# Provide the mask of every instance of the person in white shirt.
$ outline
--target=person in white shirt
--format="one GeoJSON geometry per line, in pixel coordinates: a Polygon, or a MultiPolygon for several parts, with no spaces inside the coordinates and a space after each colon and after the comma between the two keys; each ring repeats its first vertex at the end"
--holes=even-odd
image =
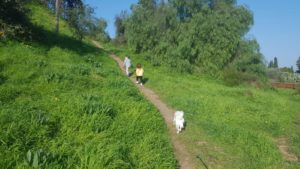
{"type": "Polygon", "coordinates": [[[127,76],[129,77],[130,75],[129,69],[131,66],[131,61],[127,55],[124,60],[124,64],[123,64],[125,67],[125,71],[127,76]]]}

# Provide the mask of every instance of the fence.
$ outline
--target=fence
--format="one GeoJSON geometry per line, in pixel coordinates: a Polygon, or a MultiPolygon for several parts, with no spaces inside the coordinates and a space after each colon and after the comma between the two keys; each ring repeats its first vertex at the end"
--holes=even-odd
{"type": "Polygon", "coordinates": [[[272,86],[276,88],[282,88],[295,89],[298,88],[296,87],[300,85],[300,84],[296,83],[286,83],[276,82],[272,82],[272,86]]]}

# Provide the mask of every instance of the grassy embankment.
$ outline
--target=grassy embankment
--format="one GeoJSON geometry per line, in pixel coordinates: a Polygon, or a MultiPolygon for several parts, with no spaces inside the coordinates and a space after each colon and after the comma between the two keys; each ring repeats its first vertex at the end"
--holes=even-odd
{"type": "Polygon", "coordinates": [[[31,42],[20,42],[12,41],[0,42],[0,160],[0,168],[86,168],[140,168],[176,168],[176,163],[163,120],[158,111],[150,104],[144,98],[126,77],[122,74],[117,65],[104,51],[98,49],[86,42],[80,42],[71,37],[71,31],[65,22],[61,22],[60,35],[56,35],[53,30],[54,26],[54,16],[44,8],[34,5],[29,5],[32,10],[31,20],[38,27],[40,38],[31,42]]]}
{"type": "Polygon", "coordinates": [[[273,89],[259,89],[248,86],[228,87],[221,81],[213,80],[209,77],[175,73],[164,67],[153,67],[140,55],[133,54],[130,50],[118,47],[107,46],[110,50],[123,57],[128,54],[136,65],[137,62],[144,64],[146,86],[155,90],[161,97],[166,102],[171,106],[179,110],[184,110],[187,123],[186,129],[179,137],[186,145],[195,158],[194,160],[198,162],[199,168],[204,168],[200,158],[211,168],[216,169],[292,169],[300,168],[300,162],[291,162],[284,159],[278,147],[279,145],[288,146],[288,151],[296,156],[300,156],[300,95],[291,90],[273,89]]]}

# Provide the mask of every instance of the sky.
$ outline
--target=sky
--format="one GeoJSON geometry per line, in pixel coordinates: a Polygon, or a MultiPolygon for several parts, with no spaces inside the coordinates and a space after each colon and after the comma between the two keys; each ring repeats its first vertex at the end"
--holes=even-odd
{"type": "MultiPolygon", "coordinates": [[[[296,62],[300,55],[300,0],[237,0],[238,5],[245,5],[251,10],[254,16],[254,24],[249,32],[246,36],[247,38],[256,39],[260,45],[261,53],[264,55],[267,62],[277,57],[278,61],[280,67],[289,67],[293,66],[294,70],[296,69],[296,62]]],[[[96,17],[103,17],[108,23],[107,31],[111,38],[115,36],[114,20],[116,15],[120,14],[122,10],[130,11],[130,6],[138,2],[138,0],[84,0],[85,3],[95,8],[95,13],[96,17]]]]}

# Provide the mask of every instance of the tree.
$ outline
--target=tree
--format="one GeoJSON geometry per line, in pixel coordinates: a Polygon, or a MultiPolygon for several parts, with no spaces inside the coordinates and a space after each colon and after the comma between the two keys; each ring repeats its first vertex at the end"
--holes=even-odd
{"type": "Polygon", "coordinates": [[[235,58],[231,63],[230,66],[233,66],[237,71],[245,73],[249,73],[258,75],[262,75],[265,74],[265,66],[263,63],[263,56],[260,52],[259,45],[256,40],[250,40],[246,41],[242,41],[239,43],[239,47],[235,58]]]}
{"type": "Polygon", "coordinates": [[[274,68],[278,68],[278,62],[277,57],[274,58],[274,62],[273,66],[274,68]]]}
{"type": "Polygon", "coordinates": [[[235,0],[178,0],[160,1],[160,3],[154,0],[140,0],[138,4],[134,5],[131,13],[125,21],[125,35],[128,46],[132,48],[137,52],[148,52],[152,54],[146,57],[154,65],[159,65],[163,64],[173,68],[173,70],[186,71],[192,72],[193,69],[198,70],[214,75],[223,70],[234,63],[239,71],[252,72],[254,73],[263,72],[263,57],[259,50],[259,46],[255,40],[245,40],[245,35],[253,24],[253,16],[250,10],[243,6],[238,6],[235,0]],[[257,67],[258,71],[253,70],[257,67]]]}
{"type": "Polygon", "coordinates": [[[58,35],[59,31],[59,24],[60,10],[60,0],[56,0],[55,5],[55,19],[56,17],[55,22],[55,30],[58,35]]]}
{"type": "Polygon", "coordinates": [[[67,19],[67,21],[72,28],[74,28],[74,33],[77,38],[81,40],[82,40],[85,35],[87,35],[94,25],[92,19],[93,21],[92,15],[94,11],[92,10],[94,9],[88,6],[77,6],[79,7],[74,7],[70,8],[66,11],[67,19]]]}
{"type": "Polygon", "coordinates": [[[202,8],[204,4],[203,0],[184,0],[186,1],[178,0],[171,0],[171,2],[172,6],[176,9],[177,17],[182,21],[183,21],[191,17],[193,16],[191,15],[198,13],[202,8]]]}
{"type": "Polygon", "coordinates": [[[84,5],[75,7],[69,9],[67,14],[68,16],[68,22],[74,29],[74,33],[78,39],[82,40],[84,36],[88,36],[96,40],[98,40],[102,42],[108,42],[110,39],[106,31],[105,30],[107,26],[107,22],[102,18],[98,19],[93,16],[94,12],[93,8],[87,5],[84,5]]]}
{"type": "Polygon", "coordinates": [[[91,29],[89,35],[90,36],[96,40],[101,41],[99,42],[103,42],[105,43],[110,41],[110,38],[108,34],[105,30],[107,26],[107,21],[102,18],[98,18],[100,19],[94,19],[93,25],[94,29],[91,29]]]}
{"type": "Polygon", "coordinates": [[[121,11],[121,13],[115,17],[115,22],[114,22],[116,29],[116,37],[124,36],[125,30],[125,23],[124,23],[127,17],[128,17],[128,13],[125,11],[121,11]]]}
{"type": "Polygon", "coordinates": [[[114,24],[115,24],[116,29],[116,33],[115,42],[118,42],[116,43],[121,44],[126,43],[125,32],[125,22],[129,15],[128,14],[126,11],[120,11],[122,12],[118,15],[116,15],[114,24]]]}
{"type": "Polygon", "coordinates": [[[296,72],[300,73],[300,57],[299,57],[296,63],[297,67],[298,67],[298,71],[296,72]]]}
{"type": "Polygon", "coordinates": [[[280,68],[280,71],[283,72],[290,73],[294,73],[293,68],[294,67],[284,67],[280,68]]]}
{"type": "MultiPolygon", "coordinates": [[[[69,21],[73,19],[70,15],[74,14],[74,12],[70,12],[70,10],[77,8],[77,9],[83,7],[83,3],[82,0],[55,0],[55,29],[56,33],[59,33],[59,17],[62,15],[65,19],[69,21]],[[62,12],[61,9],[61,4],[64,10],[62,12]]],[[[51,4],[51,1],[46,1],[46,3],[51,4]]]]}
{"type": "Polygon", "coordinates": [[[74,34],[78,39],[82,39],[85,36],[89,36],[94,38],[103,42],[104,41],[106,42],[110,40],[110,39],[105,29],[107,26],[107,24],[105,20],[101,18],[99,19],[94,17],[94,10],[93,8],[89,6],[84,4],[82,0],[38,0],[40,1],[51,10],[56,13],[55,24],[55,30],[58,34],[59,30],[59,18],[61,17],[66,20],[73,29],[72,29],[74,34]]]}
{"type": "Polygon", "coordinates": [[[274,66],[273,60],[272,59],[269,63],[268,68],[273,68],[274,66]]]}

